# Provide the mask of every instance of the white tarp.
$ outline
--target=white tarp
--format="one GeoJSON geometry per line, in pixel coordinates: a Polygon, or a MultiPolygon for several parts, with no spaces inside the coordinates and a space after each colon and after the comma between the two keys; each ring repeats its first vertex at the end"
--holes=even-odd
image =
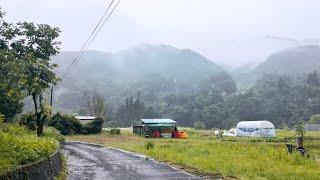
{"type": "Polygon", "coordinates": [[[237,136],[241,136],[258,137],[274,137],[276,136],[275,129],[274,125],[271,122],[267,121],[241,121],[243,122],[239,122],[236,127],[237,131],[237,136]]]}

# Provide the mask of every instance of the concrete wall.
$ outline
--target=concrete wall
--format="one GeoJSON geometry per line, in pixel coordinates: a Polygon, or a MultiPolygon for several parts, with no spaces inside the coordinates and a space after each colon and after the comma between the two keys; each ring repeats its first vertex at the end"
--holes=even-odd
{"type": "Polygon", "coordinates": [[[33,180],[53,180],[60,174],[63,165],[62,154],[58,151],[52,155],[48,158],[43,159],[37,162],[30,164],[21,166],[17,169],[4,175],[0,176],[0,180],[26,180],[24,179],[33,180]]]}

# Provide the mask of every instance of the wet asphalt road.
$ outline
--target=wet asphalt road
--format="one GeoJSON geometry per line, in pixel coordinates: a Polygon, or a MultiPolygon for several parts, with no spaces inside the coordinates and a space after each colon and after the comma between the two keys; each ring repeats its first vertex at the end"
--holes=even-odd
{"type": "Polygon", "coordinates": [[[63,148],[63,152],[67,159],[68,170],[69,172],[68,179],[71,180],[93,179],[102,180],[125,180],[130,179],[135,180],[164,179],[164,180],[169,179],[201,179],[187,173],[164,164],[147,158],[138,154],[130,153],[115,149],[102,147],[94,145],[77,142],[66,142],[63,148]]]}

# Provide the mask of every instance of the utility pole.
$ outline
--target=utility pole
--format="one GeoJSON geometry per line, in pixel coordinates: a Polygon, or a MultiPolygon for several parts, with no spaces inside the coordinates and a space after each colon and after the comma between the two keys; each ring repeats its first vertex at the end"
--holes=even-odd
{"type": "Polygon", "coordinates": [[[51,88],[50,102],[50,117],[52,113],[53,99],[53,85],[51,88]]]}

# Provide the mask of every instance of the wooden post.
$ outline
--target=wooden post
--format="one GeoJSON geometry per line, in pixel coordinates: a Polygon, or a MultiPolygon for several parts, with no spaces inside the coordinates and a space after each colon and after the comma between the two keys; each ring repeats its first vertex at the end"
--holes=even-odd
{"type": "Polygon", "coordinates": [[[296,136],[296,148],[299,149],[303,148],[303,136],[296,136]]]}

